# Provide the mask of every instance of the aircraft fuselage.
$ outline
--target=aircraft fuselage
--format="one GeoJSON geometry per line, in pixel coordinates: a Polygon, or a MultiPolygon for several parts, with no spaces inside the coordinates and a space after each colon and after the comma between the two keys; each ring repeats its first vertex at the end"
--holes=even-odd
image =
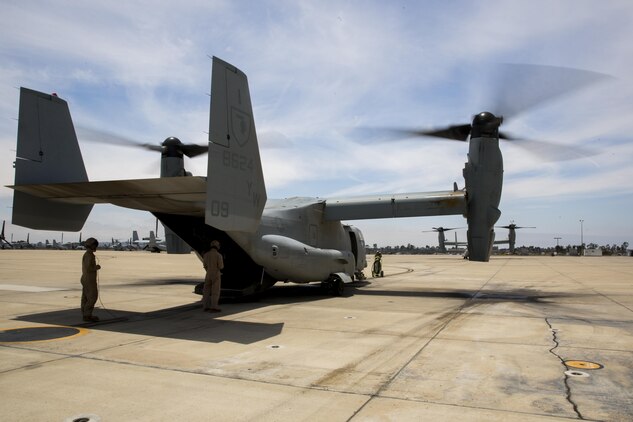
{"type": "Polygon", "coordinates": [[[222,290],[224,294],[243,295],[255,293],[273,285],[276,281],[288,281],[299,283],[326,281],[332,274],[346,274],[362,277],[361,272],[366,266],[364,237],[357,228],[343,224],[339,221],[327,221],[323,219],[324,201],[314,198],[293,198],[281,200],[270,200],[263,212],[259,227],[255,233],[241,232],[225,232],[205,224],[204,218],[155,213],[158,218],[190,245],[201,256],[208,251],[212,240],[220,240],[221,252],[225,258],[225,268],[223,272],[222,290]]]}

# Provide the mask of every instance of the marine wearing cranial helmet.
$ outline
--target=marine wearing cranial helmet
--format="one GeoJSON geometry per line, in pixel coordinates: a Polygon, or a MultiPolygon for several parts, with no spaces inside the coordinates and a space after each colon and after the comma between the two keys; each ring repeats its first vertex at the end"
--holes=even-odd
{"type": "Polygon", "coordinates": [[[82,286],[81,309],[84,321],[89,322],[93,322],[100,321],[98,317],[92,315],[93,310],[98,297],[97,272],[101,267],[96,264],[96,259],[94,254],[99,244],[98,240],[90,236],[84,243],[86,250],[82,259],[82,271],[81,282],[82,286]]]}

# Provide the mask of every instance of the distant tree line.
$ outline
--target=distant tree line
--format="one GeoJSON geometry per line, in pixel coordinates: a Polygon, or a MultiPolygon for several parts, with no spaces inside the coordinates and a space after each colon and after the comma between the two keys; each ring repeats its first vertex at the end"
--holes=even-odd
{"type": "MultiPolygon", "coordinates": [[[[439,247],[427,245],[423,247],[414,246],[410,243],[406,245],[394,246],[379,246],[375,244],[372,246],[367,245],[366,250],[367,254],[374,254],[379,251],[383,254],[413,254],[430,255],[440,253],[439,247]]],[[[515,248],[515,254],[522,255],[536,255],[551,254],[575,256],[582,255],[583,245],[562,245],[553,247],[523,246],[515,248]]],[[[624,242],[620,245],[612,244],[608,244],[601,246],[595,243],[589,243],[585,247],[591,249],[601,248],[603,256],[623,256],[631,254],[628,250],[629,242],[624,242]]],[[[496,248],[492,250],[494,255],[500,255],[509,254],[508,249],[500,249],[496,248]]],[[[464,248],[459,248],[455,249],[447,249],[447,254],[460,254],[464,252],[464,248]]]]}

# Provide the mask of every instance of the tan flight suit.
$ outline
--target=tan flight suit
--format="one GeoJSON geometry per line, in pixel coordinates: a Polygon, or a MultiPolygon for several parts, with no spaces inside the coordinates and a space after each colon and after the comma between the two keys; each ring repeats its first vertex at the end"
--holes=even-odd
{"type": "Polygon", "coordinates": [[[87,250],[84,254],[82,260],[82,271],[81,282],[83,289],[82,291],[81,306],[82,313],[84,318],[91,317],[96,302],[98,297],[97,276],[97,271],[99,267],[96,263],[94,252],[91,250],[87,250]]]}
{"type": "Polygon", "coordinates": [[[216,248],[213,248],[203,256],[203,265],[206,270],[205,282],[204,283],[202,305],[203,303],[203,309],[219,309],[218,304],[220,295],[221,281],[221,275],[220,271],[224,268],[223,257],[216,248]]]}

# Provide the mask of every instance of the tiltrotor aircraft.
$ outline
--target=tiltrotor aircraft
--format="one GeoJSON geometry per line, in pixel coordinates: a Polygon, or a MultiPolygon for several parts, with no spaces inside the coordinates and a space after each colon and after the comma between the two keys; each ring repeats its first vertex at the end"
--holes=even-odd
{"type": "Polygon", "coordinates": [[[497,241],[494,243],[501,244],[509,244],[509,254],[515,254],[516,233],[515,229],[533,228],[537,228],[532,226],[517,226],[513,221],[509,225],[503,226],[495,226],[499,228],[504,228],[509,230],[508,235],[508,240],[497,241]]]}
{"type": "Polygon", "coordinates": [[[10,242],[6,240],[5,233],[5,222],[3,219],[2,228],[0,234],[0,248],[2,249],[9,248],[13,249],[13,245],[10,242]]]}
{"type": "Polygon", "coordinates": [[[425,232],[429,232],[433,231],[438,233],[438,248],[440,253],[447,253],[446,245],[457,247],[458,246],[467,246],[467,243],[461,243],[457,242],[457,238],[455,234],[455,242],[447,242],[444,233],[448,231],[460,229],[461,228],[446,228],[439,226],[441,227],[433,227],[432,230],[424,231],[425,232]]]}
{"type": "Polygon", "coordinates": [[[59,97],[21,88],[13,208],[13,224],[39,230],[80,231],[95,203],[109,203],[128,208],[149,211],[200,255],[208,250],[213,239],[220,240],[225,258],[222,286],[224,294],[252,294],[264,290],[280,280],[299,283],[320,282],[334,294],[341,294],[345,283],[361,277],[366,264],[364,235],[356,228],[341,222],[362,219],[425,216],[462,215],[467,219],[469,259],[473,261],[488,261],[494,241],[494,225],[498,220],[503,174],[503,165],[499,142],[499,128],[503,119],[489,112],[477,113],[471,124],[452,126],[446,129],[420,132],[415,134],[465,140],[470,137],[468,160],[463,170],[465,188],[437,192],[396,194],[330,199],[296,197],[278,200],[267,199],[247,77],[239,68],[213,57],[212,72],[209,142],[204,146],[184,144],[175,138],[169,138],[160,146],[139,145],[162,152],[162,173],[166,178],[89,182],[67,103],[59,97]],[[183,155],[192,156],[209,151],[207,177],[190,176],[184,169],[183,155]]]}

